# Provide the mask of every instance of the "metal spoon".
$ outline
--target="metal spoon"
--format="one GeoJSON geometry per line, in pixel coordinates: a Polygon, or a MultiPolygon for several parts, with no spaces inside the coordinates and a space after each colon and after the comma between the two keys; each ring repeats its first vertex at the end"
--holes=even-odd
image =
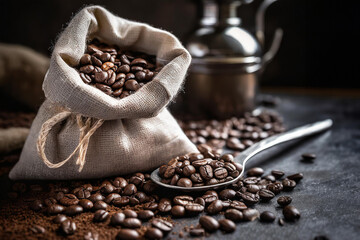
{"type": "Polygon", "coordinates": [[[187,191],[203,191],[211,189],[214,189],[228,185],[238,181],[243,175],[247,161],[260,152],[267,149],[279,144],[289,141],[315,134],[320,132],[326,130],[332,126],[333,122],[330,118],[326,120],[317,122],[305,125],[291,130],[280,134],[278,134],[263,140],[253,145],[239,155],[235,159],[236,162],[242,162],[243,168],[241,172],[237,177],[230,181],[225,182],[216,184],[197,187],[184,187],[171,185],[162,183],[159,174],[158,176],[159,169],[154,170],[151,174],[151,179],[156,183],[164,187],[176,190],[187,191]]]}

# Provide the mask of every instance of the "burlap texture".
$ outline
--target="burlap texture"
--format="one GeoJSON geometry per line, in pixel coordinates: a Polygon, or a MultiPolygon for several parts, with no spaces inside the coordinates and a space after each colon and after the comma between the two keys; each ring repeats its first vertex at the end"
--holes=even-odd
{"type": "Polygon", "coordinates": [[[130,21],[117,17],[102,7],[92,6],[83,9],[76,14],[59,38],[55,46],[51,59],[50,67],[45,77],[43,87],[47,99],[42,105],[34,121],[24,147],[19,161],[10,173],[10,179],[75,179],[98,178],[109,176],[129,174],[138,171],[147,171],[155,168],[168,161],[175,156],[196,151],[196,147],[192,144],[182,131],[176,121],[165,107],[177,93],[183,82],[191,57],[176,38],[169,33],[144,24],[130,21]],[[131,49],[155,55],[158,61],[167,63],[152,81],[146,84],[134,94],[120,100],[107,95],[82,81],[74,67],[78,65],[80,58],[84,54],[87,41],[96,38],[110,45],[114,44],[123,49],[131,49]],[[79,172],[79,168],[75,163],[76,157],[59,168],[49,168],[44,164],[37,151],[36,144],[42,124],[46,121],[65,109],[70,111],[74,114],[55,126],[51,131],[46,142],[46,154],[54,164],[67,158],[79,143],[79,130],[75,120],[75,115],[80,114],[86,117],[105,120],[103,124],[91,137],[83,170],[79,172]]]}

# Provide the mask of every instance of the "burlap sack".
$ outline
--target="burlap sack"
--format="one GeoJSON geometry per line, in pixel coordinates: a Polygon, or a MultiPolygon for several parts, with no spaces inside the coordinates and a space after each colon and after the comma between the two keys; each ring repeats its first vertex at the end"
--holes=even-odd
{"type": "Polygon", "coordinates": [[[10,179],[74,179],[97,178],[109,176],[129,174],[138,171],[147,171],[155,168],[168,161],[175,156],[189,152],[196,152],[196,148],[185,135],[166,107],[176,94],[180,88],[191,60],[190,56],[177,39],[169,33],[144,24],[130,21],[117,17],[102,7],[93,6],[85,8],[76,14],[59,38],[53,51],[49,69],[44,79],[43,88],[46,98],[34,121],[24,147],[19,161],[10,173],[10,179]],[[168,62],[152,81],[146,84],[134,94],[119,100],[105,94],[92,86],[83,83],[74,67],[78,65],[80,58],[84,54],[87,41],[96,38],[108,44],[115,44],[122,49],[133,49],[157,56],[157,61],[168,62]]]}

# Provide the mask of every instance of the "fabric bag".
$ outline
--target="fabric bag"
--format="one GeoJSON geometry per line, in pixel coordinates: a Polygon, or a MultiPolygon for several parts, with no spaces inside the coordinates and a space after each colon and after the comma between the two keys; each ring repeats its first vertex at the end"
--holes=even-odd
{"type": "Polygon", "coordinates": [[[167,104],[174,98],[182,84],[191,60],[190,55],[173,35],[165,31],[154,28],[148,25],[126,20],[116,16],[100,6],[91,6],[83,9],[77,13],[60,36],[54,48],[49,69],[44,79],[43,88],[46,99],[39,110],[34,121],[18,162],[8,175],[12,179],[86,179],[128,174],[139,171],[149,171],[167,162],[173,157],[191,152],[197,152],[196,148],[185,135],[173,117],[166,108],[167,104]],[[134,94],[122,99],[116,99],[91,86],[84,83],[75,68],[85,51],[87,42],[95,38],[110,45],[116,45],[122,49],[131,49],[152,55],[156,55],[158,61],[167,63],[151,82],[146,84],[134,94]]]}

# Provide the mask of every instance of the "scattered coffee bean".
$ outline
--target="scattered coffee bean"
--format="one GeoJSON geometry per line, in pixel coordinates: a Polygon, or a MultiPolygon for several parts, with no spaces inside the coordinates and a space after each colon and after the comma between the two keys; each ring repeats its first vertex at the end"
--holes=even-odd
{"type": "Polygon", "coordinates": [[[145,237],[148,239],[161,239],[163,238],[163,234],[162,231],[157,228],[154,228],[150,227],[149,229],[148,227],[145,233],[145,237]]]}
{"type": "Polygon", "coordinates": [[[69,216],[73,216],[79,214],[83,212],[83,208],[79,205],[73,205],[66,207],[66,208],[64,212],[65,214],[69,216]]]}
{"type": "Polygon", "coordinates": [[[276,179],[279,179],[284,176],[285,173],[283,171],[277,170],[272,170],[271,173],[276,179]]]}
{"type": "Polygon", "coordinates": [[[140,228],[142,223],[141,222],[138,218],[125,218],[122,223],[122,227],[123,226],[126,228],[140,228]]]}
{"type": "Polygon", "coordinates": [[[207,210],[208,214],[213,215],[218,213],[222,210],[223,206],[222,201],[220,200],[216,200],[210,204],[207,208],[207,210]]]}
{"type": "Polygon", "coordinates": [[[210,233],[215,231],[220,227],[219,223],[215,218],[208,216],[201,216],[199,220],[200,225],[208,232],[210,232],[210,233]]]}
{"type": "Polygon", "coordinates": [[[284,192],[285,191],[289,191],[293,190],[296,186],[296,182],[293,180],[288,179],[284,179],[282,182],[284,192]]]}
{"type": "Polygon", "coordinates": [[[226,209],[225,215],[224,213],[225,218],[229,219],[235,222],[239,222],[243,220],[243,215],[241,211],[234,209],[228,209],[227,211],[226,209]]]}
{"type": "Polygon", "coordinates": [[[41,234],[45,232],[46,231],[45,228],[39,225],[32,225],[30,228],[30,230],[36,234],[41,234]]]}
{"type": "Polygon", "coordinates": [[[261,200],[266,201],[268,201],[275,197],[275,194],[271,191],[267,189],[261,189],[259,192],[259,198],[260,196],[261,200]]]}
{"type": "Polygon", "coordinates": [[[125,214],[124,214],[120,212],[121,213],[116,213],[111,216],[111,218],[110,223],[115,226],[121,225],[125,219],[126,218],[125,214]]]}
{"type": "Polygon", "coordinates": [[[140,239],[140,235],[136,230],[132,229],[127,229],[123,228],[122,230],[121,228],[116,236],[116,239],[119,240],[135,240],[140,239]]]}
{"type": "Polygon", "coordinates": [[[264,170],[262,168],[256,167],[254,168],[252,168],[247,171],[247,176],[251,177],[252,176],[260,176],[264,174],[264,170]]]}
{"type": "Polygon", "coordinates": [[[220,226],[220,229],[225,232],[227,233],[234,232],[236,230],[236,226],[234,222],[232,220],[226,219],[222,219],[218,221],[220,226]]]}
{"type": "Polygon", "coordinates": [[[151,223],[153,227],[155,227],[166,233],[171,231],[173,228],[173,224],[165,220],[158,218],[154,218],[156,219],[153,219],[151,223]]]}
{"type": "Polygon", "coordinates": [[[275,214],[269,211],[265,211],[263,212],[262,212],[260,216],[260,220],[264,222],[273,222],[276,218],[275,214]]]}
{"type": "Polygon", "coordinates": [[[282,196],[278,198],[277,202],[280,206],[284,206],[288,205],[292,202],[292,198],[289,196],[282,196]]]}
{"type": "Polygon", "coordinates": [[[288,205],[286,206],[285,206],[283,210],[283,214],[286,220],[291,221],[292,221],[296,220],[300,218],[300,213],[294,206],[288,205]]]}
{"type": "Polygon", "coordinates": [[[314,161],[312,160],[316,159],[316,155],[312,153],[305,153],[301,155],[301,156],[304,162],[305,161],[314,161]]]}
{"type": "Polygon", "coordinates": [[[172,216],[177,217],[184,217],[186,212],[185,211],[185,207],[181,205],[175,205],[171,210],[171,212],[172,216]]]}
{"type": "Polygon", "coordinates": [[[243,220],[246,221],[253,221],[258,218],[259,218],[260,214],[258,210],[254,209],[246,209],[242,211],[243,215],[243,220]]]}
{"type": "Polygon", "coordinates": [[[288,179],[293,180],[296,182],[298,182],[303,178],[303,174],[301,173],[297,173],[289,176],[287,176],[288,179]]]}
{"type": "Polygon", "coordinates": [[[63,233],[67,235],[71,235],[74,234],[77,229],[75,222],[74,222],[70,220],[66,220],[61,223],[60,228],[63,233]]]}
{"type": "Polygon", "coordinates": [[[205,236],[205,230],[202,228],[191,228],[189,232],[191,236],[196,237],[205,236]]]}
{"type": "Polygon", "coordinates": [[[87,232],[84,236],[84,240],[99,240],[99,234],[96,232],[88,231],[90,232],[87,232]]]}
{"type": "Polygon", "coordinates": [[[109,213],[104,210],[100,209],[102,210],[97,210],[94,214],[94,218],[92,219],[96,222],[102,222],[106,221],[109,216],[109,213]]]}

